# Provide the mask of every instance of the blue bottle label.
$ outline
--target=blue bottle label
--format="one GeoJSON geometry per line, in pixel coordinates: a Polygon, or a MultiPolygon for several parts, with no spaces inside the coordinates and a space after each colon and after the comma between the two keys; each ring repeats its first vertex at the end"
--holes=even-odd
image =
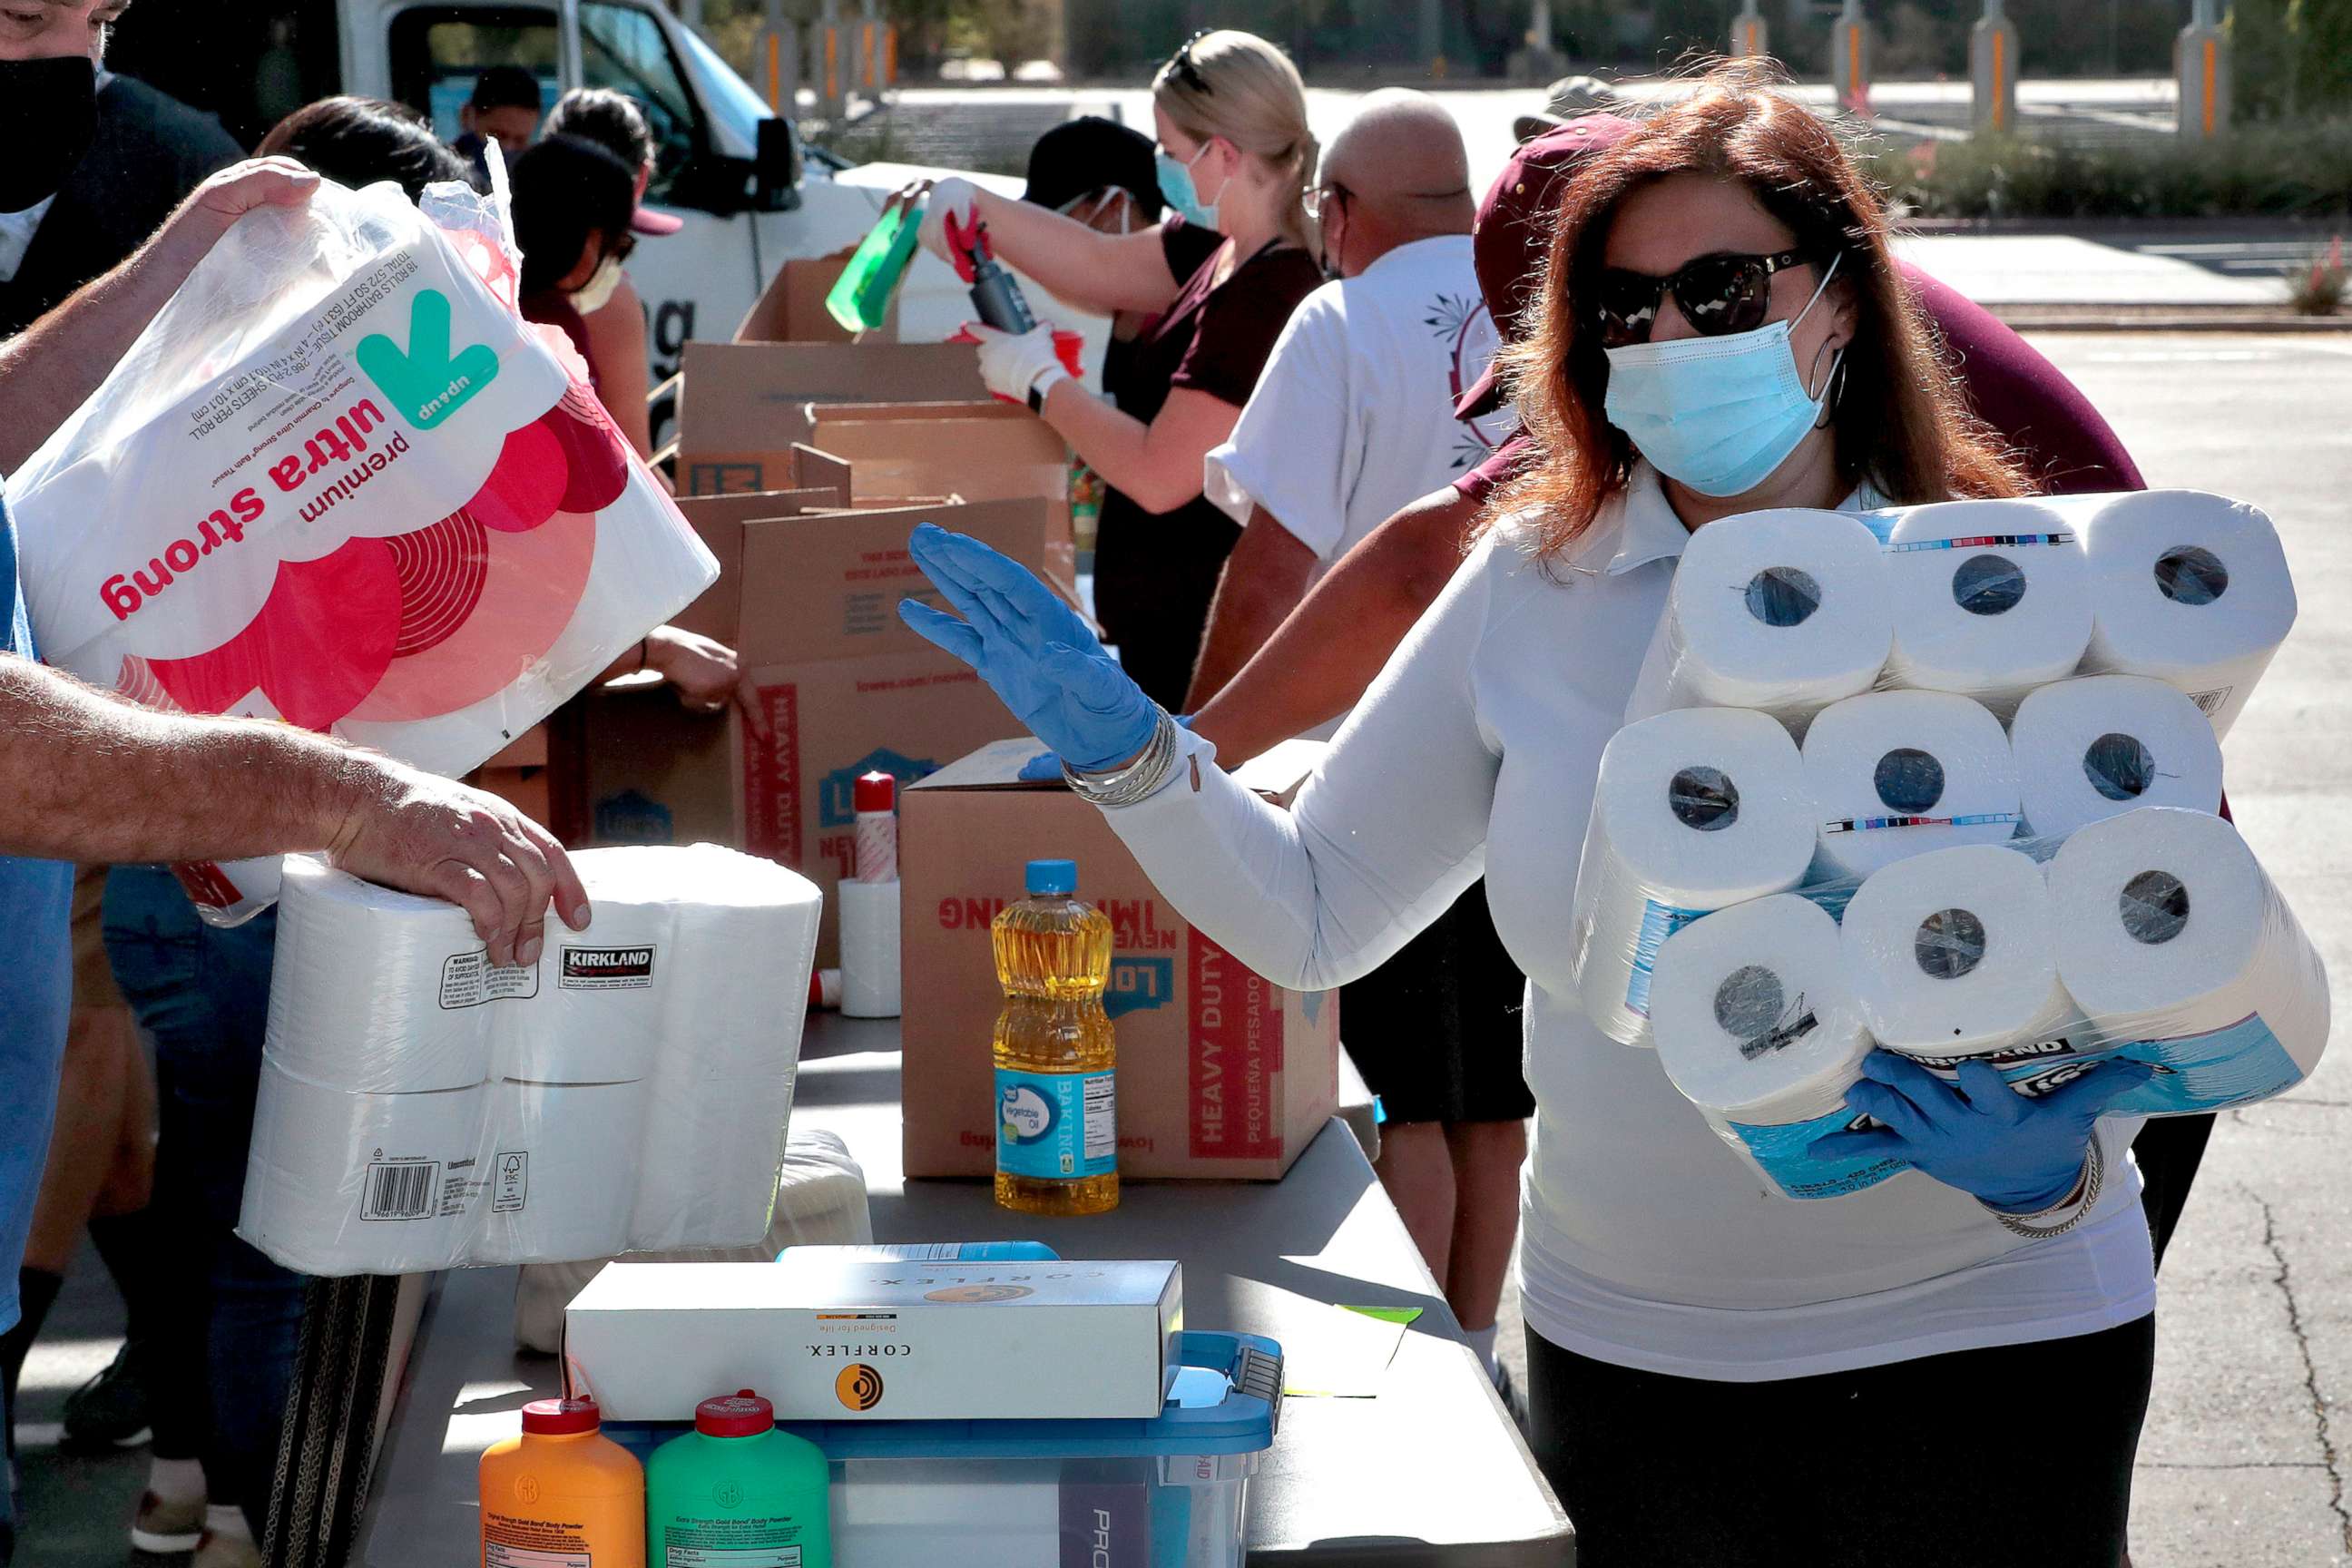
{"type": "Polygon", "coordinates": [[[1116,1169],[1115,1076],[1113,1072],[1037,1074],[999,1068],[995,1073],[997,1098],[997,1166],[1002,1173],[1039,1179],[1073,1180],[1108,1174],[1116,1169]]]}
{"type": "Polygon", "coordinates": [[[1728,1124],[1769,1178],[1790,1198],[1808,1200],[1832,1197],[1864,1190],[1908,1168],[1907,1162],[1894,1156],[1880,1155],[1824,1160],[1812,1158],[1808,1151],[1812,1142],[1835,1131],[1870,1129],[1879,1123],[1849,1109],[1843,1108],[1803,1122],[1775,1125],[1728,1124]]]}

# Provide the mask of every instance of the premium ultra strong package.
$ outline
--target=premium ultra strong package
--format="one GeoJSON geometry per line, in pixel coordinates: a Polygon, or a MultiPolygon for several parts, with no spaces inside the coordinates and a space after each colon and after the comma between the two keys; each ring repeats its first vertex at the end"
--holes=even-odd
{"type": "MultiPolygon", "coordinates": [[[[525,322],[515,309],[518,268],[499,208],[460,185],[432,186],[420,210],[388,183],[355,192],[324,183],[305,209],[261,208],[238,219],[92,395],[10,481],[25,591],[48,661],[152,707],[271,717],[366,744],[446,775],[477,766],[551,710],[715,580],[717,564],[610,421],[562,336],[525,322]]],[[[209,918],[233,922],[276,897],[277,861],[183,868],[183,879],[209,918]]]]}

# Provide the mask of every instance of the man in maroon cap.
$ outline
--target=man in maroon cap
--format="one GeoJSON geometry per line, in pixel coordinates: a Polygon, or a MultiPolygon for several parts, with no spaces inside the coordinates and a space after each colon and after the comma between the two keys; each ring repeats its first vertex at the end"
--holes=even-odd
{"type": "MultiPolygon", "coordinates": [[[[1368,535],[1338,563],[1235,677],[1195,712],[1190,723],[1228,756],[1253,756],[1291,736],[1309,731],[1352,707],[1459,565],[1465,538],[1490,498],[1534,455],[1533,443],[1519,433],[1452,485],[1412,502],[1368,535]]],[[[2036,487],[2053,495],[2142,489],[2145,481],[2112,429],[2058,369],[1990,313],[1906,262],[1901,270],[1937,330],[1974,410],[2018,452],[2036,487]]],[[[1485,196],[1474,233],[1474,265],[1501,342],[1516,342],[1535,296],[1562,185],[1586,158],[1614,144],[1633,128],[1630,120],[1591,113],[1525,142],[1485,196]]],[[[2159,1260],[2181,1212],[2212,1122],[2209,1116],[2152,1121],[2135,1146],[2146,1185],[2144,1198],[2159,1260]]],[[[1491,371],[1460,398],[1456,417],[1489,419],[1505,402],[1505,390],[1491,371]]]]}

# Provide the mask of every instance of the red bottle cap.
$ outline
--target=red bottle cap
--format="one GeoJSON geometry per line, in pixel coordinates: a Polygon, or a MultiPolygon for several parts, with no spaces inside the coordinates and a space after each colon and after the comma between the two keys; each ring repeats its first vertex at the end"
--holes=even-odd
{"type": "Polygon", "coordinates": [[[897,781],[891,773],[877,771],[863,774],[855,781],[853,795],[853,806],[856,813],[887,813],[894,810],[897,781]]]}
{"type": "Polygon", "coordinates": [[[696,1408],[696,1428],[701,1434],[722,1437],[753,1436],[772,1429],[774,1424],[772,1404],[748,1388],[730,1396],[717,1397],[701,1402],[696,1408]]]}
{"type": "Polygon", "coordinates": [[[597,1431],[601,1422],[601,1408],[593,1399],[583,1397],[539,1400],[525,1404],[522,1414],[522,1431],[530,1435],[574,1435],[597,1431]]]}

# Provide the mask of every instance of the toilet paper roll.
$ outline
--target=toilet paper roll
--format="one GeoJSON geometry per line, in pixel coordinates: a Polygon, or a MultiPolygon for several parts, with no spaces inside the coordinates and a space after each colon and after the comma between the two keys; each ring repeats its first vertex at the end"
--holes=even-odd
{"type": "Polygon", "coordinates": [[[1845,910],[1840,938],[1845,963],[1867,1026],[1880,1045],[1906,1055],[1937,1058],[1988,1054],[2062,1033],[2074,1010],[2059,983],[2053,904],[2039,865],[2021,852],[1993,846],[1962,846],[1906,859],[1878,871],[1863,883],[1845,910]]]}
{"type": "Polygon", "coordinates": [[[1930,504],[1895,513],[1885,552],[1894,636],[1885,678],[1893,686],[1954,692],[1974,698],[2003,716],[2032,689],[2071,676],[2080,664],[2093,631],[2087,566],[2076,532],[2054,510],[2023,500],[1988,500],[1930,504]]]}
{"type": "Polygon", "coordinates": [[[625,1248],[639,1173],[634,1168],[652,1097],[648,1084],[550,1085],[502,1080],[489,1087],[489,1133],[478,1175],[485,1186],[477,1206],[469,1262],[491,1264],[568,1261],[614,1255],[625,1248]]]}
{"type": "Polygon", "coordinates": [[[666,1041],[656,1076],[666,1078],[697,1076],[723,1079],[790,1072],[797,1058],[823,900],[813,882],[773,862],[703,843],[676,852],[684,857],[698,889],[698,903],[680,909],[677,983],[671,992],[666,1041]]]}
{"type": "Polygon", "coordinates": [[[1588,1016],[1601,1031],[1625,1044],[1645,1043],[1653,963],[1668,935],[1710,910],[1797,886],[1811,860],[1813,832],[1798,752],[1782,727],[1762,713],[1733,709],[1685,709],[1664,713],[1620,730],[1603,752],[1573,900],[1570,970],[1588,1016]]]}
{"type": "Polygon", "coordinates": [[[900,882],[864,882],[852,879],[840,882],[836,894],[841,921],[842,1012],[845,1016],[876,1018],[898,1017],[900,1010],[900,882]]]}
{"type": "Polygon", "coordinates": [[[492,968],[466,913],[455,905],[377,887],[329,867],[315,857],[285,858],[266,1039],[268,1058],[293,1077],[348,1092],[417,1093],[482,1083],[490,1074],[494,1022],[536,994],[540,978],[533,968],[492,968]]]}
{"type": "Polygon", "coordinates": [[[628,1228],[630,1249],[742,1246],[758,1240],[767,1232],[791,1111],[793,1077],[789,1071],[724,1079],[667,1075],[655,1079],[628,1228]]]}
{"type": "Polygon", "coordinates": [[[2192,700],[2173,687],[2139,676],[2094,676],[2062,682],[2035,690],[2020,704],[2011,728],[2011,749],[2017,764],[2025,835],[2063,838],[2084,826],[2144,806],[2170,806],[2213,813],[2221,798],[2221,755],[2214,731],[2192,700]]]}
{"type": "Polygon", "coordinates": [[[2117,1113],[2163,1115],[2209,1110],[2275,1095],[2308,1076],[2326,1045],[2331,1008],[2324,964],[2293,912],[2231,825],[2202,813],[2149,806],[2085,826],[2062,847],[2047,869],[2057,919],[2059,974],[2076,1005],[2122,1055],[2156,1065],[2158,1076],[2112,1106],[2117,1113]]]}
{"type": "Polygon", "coordinates": [[[1877,539],[1851,514],[1777,509],[1719,520],[1694,532],[1674,578],[1662,650],[1665,658],[1663,707],[1718,706],[1764,710],[1798,729],[1828,702],[1868,689],[1878,679],[1891,649],[1892,627],[1886,574],[1877,539]]]}
{"type": "Polygon", "coordinates": [[[1838,926],[1819,906],[1796,894],[1780,894],[1727,908],[1677,933],[1659,952],[1653,995],[1653,1026],[1661,1065],[1676,1089],[1696,1106],[1716,1131],[1785,1195],[1801,1199],[1831,1197],[1873,1185],[1905,1167],[1900,1160],[1817,1161],[1808,1152],[1811,1142],[1853,1121],[1843,1099],[1872,1044],[1844,971],[1838,926]]]}
{"type": "Polygon", "coordinates": [[[2021,819],[2018,774],[2008,738],[1990,711],[1971,699],[1938,691],[1881,691],[1850,698],[1823,710],[1808,729],[1802,750],[1804,779],[1815,813],[1817,879],[1864,877],[1908,857],[1959,845],[2001,843],[2015,835],[2021,819]]]}
{"type": "Polygon", "coordinates": [[[264,1060],[237,1234],[283,1267],[310,1275],[394,1274],[436,1270],[461,1261],[479,1203],[472,1174],[482,1147],[490,1099],[486,1084],[425,1093],[364,1094],[308,1081],[264,1060]]]}
{"type": "Polygon", "coordinates": [[[2180,689],[2197,703],[2220,735],[2225,735],[2296,617],[2296,596],[2280,542],[2268,517],[2255,508],[2201,491],[2160,490],[2115,496],[2087,507],[2082,521],[2095,620],[2084,670],[2147,676],[2180,689]]]}

